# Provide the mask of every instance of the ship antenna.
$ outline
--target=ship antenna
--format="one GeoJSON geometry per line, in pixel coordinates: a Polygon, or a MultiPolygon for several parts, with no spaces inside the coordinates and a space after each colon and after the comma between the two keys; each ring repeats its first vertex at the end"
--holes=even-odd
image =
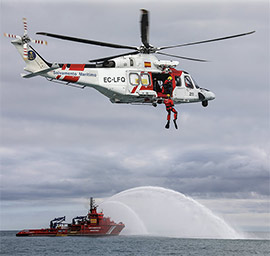
{"type": "Polygon", "coordinates": [[[94,198],[90,197],[90,211],[92,211],[93,207],[93,199],[94,198]]]}

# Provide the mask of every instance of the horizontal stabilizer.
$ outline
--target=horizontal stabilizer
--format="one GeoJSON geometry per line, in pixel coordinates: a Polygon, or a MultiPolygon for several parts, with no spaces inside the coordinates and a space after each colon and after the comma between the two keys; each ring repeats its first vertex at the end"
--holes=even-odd
{"type": "Polygon", "coordinates": [[[24,78],[30,78],[44,74],[51,71],[59,68],[60,67],[59,65],[54,63],[50,68],[45,69],[35,72],[28,74],[22,74],[21,76],[24,78]]]}

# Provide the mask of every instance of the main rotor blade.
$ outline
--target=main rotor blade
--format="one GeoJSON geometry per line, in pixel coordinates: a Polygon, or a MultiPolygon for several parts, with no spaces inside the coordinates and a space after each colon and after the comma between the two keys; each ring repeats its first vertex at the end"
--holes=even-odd
{"type": "Polygon", "coordinates": [[[78,42],[82,43],[95,45],[108,47],[115,48],[126,49],[130,49],[137,50],[137,47],[123,45],[117,44],[109,43],[98,41],[73,37],[61,35],[44,32],[38,32],[35,34],[47,36],[64,40],[75,41],[73,42],[78,42]]]}
{"type": "Polygon", "coordinates": [[[208,62],[207,60],[192,58],[182,56],[174,55],[169,54],[160,52],[156,52],[156,54],[164,55],[167,56],[179,58],[187,60],[195,61],[204,62],[208,62]]]}
{"type": "Polygon", "coordinates": [[[141,9],[142,13],[141,18],[141,40],[143,44],[146,48],[148,48],[150,47],[149,42],[149,26],[148,15],[148,11],[144,9],[141,9]]]}
{"type": "Polygon", "coordinates": [[[100,62],[108,60],[115,58],[124,56],[137,54],[140,52],[136,51],[133,51],[135,52],[131,52],[118,55],[107,57],[97,59],[91,60],[88,61],[90,62],[100,62]]]}
{"type": "Polygon", "coordinates": [[[211,42],[223,40],[225,40],[238,37],[249,35],[255,33],[255,31],[252,31],[250,32],[239,34],[229,36],[218,38],[207,40],[195,42],[183,44],[176,45],[172,46],[161,47],[157,48],[161,50],[172,48],[187,46],[199,44],[211,42]]]}

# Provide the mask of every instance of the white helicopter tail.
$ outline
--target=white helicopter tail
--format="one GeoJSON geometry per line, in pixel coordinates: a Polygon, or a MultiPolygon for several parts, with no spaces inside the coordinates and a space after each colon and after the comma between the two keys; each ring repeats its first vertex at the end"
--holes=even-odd
{"type": "Polygon", "coordinates": [[[19,53],[22,57],[26,64],[25,70],[30,72],[33,73],[37,72],[41,70],[48,69],[51,65],[43,59],[29,44],[29,42],[48,45],[47,44],[47,42],[42,40],[34,40],[29,37],[27,31],[27,22],[25,18],[23,18],[24,31],[24,35],[22,36],[4,33],[4,36],[16,39],[11,42],[15,46],[19,53]]]}
{"type": "Polygon", "coordinates": [[[27,47],[27,57],[25,57],[25,50],[21,43],[19,43],[15,41],[12,42],[12,43],[16,48],[19,53],[22,57],[26,64],[26,67],[23,69],[26,71],[30,71],[28,72],[34,73],[41,70],[49,68],[49,66],[50,64],[43,59],[29,44],[27,47]]]}

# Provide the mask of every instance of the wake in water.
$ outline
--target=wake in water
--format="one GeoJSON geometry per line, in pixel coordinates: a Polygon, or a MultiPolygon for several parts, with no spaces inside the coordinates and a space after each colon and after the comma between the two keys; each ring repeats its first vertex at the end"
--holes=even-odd
{"type": "Polygon", "coordinates": [[[207,208],[195,200],[180,193],[172,190],[159,187],[137,187],[119,193],[106,200],[99,206],[103,208],[105,213],[117,222],[122,221],[126,226],[122,233],[128,235],[149,235],[188,238],[209,238],[232,239],[238,239],[242,237],[222,219],[215,215],[207,208]]]}

